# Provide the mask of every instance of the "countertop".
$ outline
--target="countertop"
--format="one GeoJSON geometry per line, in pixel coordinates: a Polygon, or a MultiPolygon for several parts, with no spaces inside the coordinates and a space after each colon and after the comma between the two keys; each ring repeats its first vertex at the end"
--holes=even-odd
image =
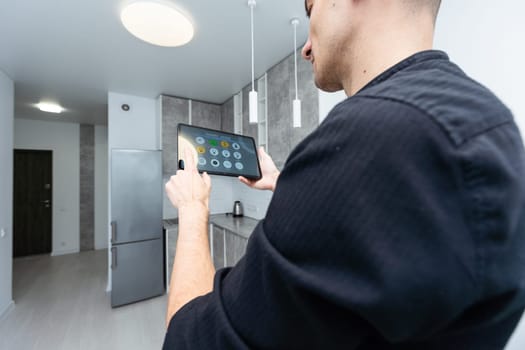
{"type": "Polygon", "coordinates": [[[254,229],[260,221],[246,216],[240,217],[234,217],[230,214],[216,214],[214,215],[210,215],[210,223],[237,234],[242,237],[247,238],[251,235],[254,229]]]}
{"type": "MultiPolygon", "coordinates": [[[[215,214],[209,216],[209,223],[230,231],[237,234],[242,237],[247,238],[250,236],[256,226],[260,221],[246,216],[240,217],[234,217],[230,214],[215,214]]],[[[168,230],[175,228],[178,224],[178,219],[164,219],[163,222],[164,228],[168,230]]]]}

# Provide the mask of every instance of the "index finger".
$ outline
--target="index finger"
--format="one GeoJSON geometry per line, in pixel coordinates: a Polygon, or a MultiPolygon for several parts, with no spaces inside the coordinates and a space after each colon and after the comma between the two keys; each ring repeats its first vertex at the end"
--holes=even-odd
{"type": "Polygon", "coordinates": [[[185,147],[184,150],[184,154],[185,170],[196,171],[197,171],[194,152],[188,147],[185,147]]]}

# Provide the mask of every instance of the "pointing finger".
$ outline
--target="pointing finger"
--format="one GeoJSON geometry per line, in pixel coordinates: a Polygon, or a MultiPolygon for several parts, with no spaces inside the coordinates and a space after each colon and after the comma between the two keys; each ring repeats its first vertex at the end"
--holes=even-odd
{"type": "Polygon", "coordinates": [[[185,147],[184,152],[184,157],[185,169],[192,171],[197,171],[197,169],[195,159],[194,151],[188,147],[185,147]]]}

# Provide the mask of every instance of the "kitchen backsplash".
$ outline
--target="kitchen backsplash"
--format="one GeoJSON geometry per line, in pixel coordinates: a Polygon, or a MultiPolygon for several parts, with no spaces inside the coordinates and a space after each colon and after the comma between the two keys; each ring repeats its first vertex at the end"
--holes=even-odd
{"type": "MultiPolygon", "coordinates": [[[[212,175],[212,189],[210,197],[210,214],[231,213],[234,201],[238,200],[242,203],[244,211],[244,215],[261,220],[266,214],[267,209],[272,196],[272,191],[267,191],[253,190],[240,182],[237,178],[212,175]]],[[[178,211],[172,206],[164,190],[163,211],[163,219],[169,219],[178,217],[178,211]]],[[[165,175],[163,181],[165,183],[169,181],[169,175],[165,175]]]]}

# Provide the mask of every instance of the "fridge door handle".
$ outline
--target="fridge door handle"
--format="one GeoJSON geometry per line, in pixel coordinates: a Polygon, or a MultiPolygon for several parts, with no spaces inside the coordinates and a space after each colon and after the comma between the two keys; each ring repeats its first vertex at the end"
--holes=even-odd
{"type": "Polygon", "coordinates": [[[112,221],[111,224],[111,242],[112,244],[116,242],[117,228],[117,223],[114,221],[112,221]]]}
{"type": "Polygon", "coordinates": [[[112,247],[111,250],[112,261],[111,264],[111,269],[114,270],[117,266],[117,249],[116,247],[112,247]]]}

